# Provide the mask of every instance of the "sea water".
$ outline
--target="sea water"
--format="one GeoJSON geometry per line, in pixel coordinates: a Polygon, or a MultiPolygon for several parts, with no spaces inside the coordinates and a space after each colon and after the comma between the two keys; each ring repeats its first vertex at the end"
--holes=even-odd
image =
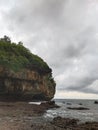
{"type": "Polygon", "coordinates": [[[55,99],[55,103],[61,107],[59,108],[55,108],[47,110],[47,112],[42,116],[45,118],[47,119],[45,120],[51,120],[55,117],[59,116],[67,118],[75,118],[80,120],[80,122],[93,121],[98,121],[98,104],[94,104],[94,101],[96,100],[84,100],[68,99],[55,99]],[[67,108],[69,107],[82,107],[89,108],[89,110],[71,110],[67,108]]]}

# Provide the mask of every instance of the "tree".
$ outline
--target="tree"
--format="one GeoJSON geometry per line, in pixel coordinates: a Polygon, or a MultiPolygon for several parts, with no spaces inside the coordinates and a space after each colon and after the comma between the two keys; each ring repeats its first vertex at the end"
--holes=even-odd
{"type": "Polygon", "coordinates": [[[23,42],[19,41],[18,44],[18,45],[22,45],[23,47],[23,42]]]}
{"type": "Polygon", "coordinates": [[[11,43],[11,39],[7,36],[5,34],[3,39],[2,37],[0,40],[6,42],[11,43]]]}

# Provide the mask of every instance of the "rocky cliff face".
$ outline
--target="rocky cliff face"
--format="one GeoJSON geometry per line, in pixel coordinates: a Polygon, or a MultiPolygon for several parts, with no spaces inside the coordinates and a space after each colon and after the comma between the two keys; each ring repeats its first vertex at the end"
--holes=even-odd
{"type": "Polygon", "coordinates": [[[12,70],[2,66],[0,66],[0,93],[1,95],[5,95],[6,97],[6,98],[10,96],[12,96],[12,98],[15,98],[23,100],[27,99],[34,100],[49,100],[53,98],[55,93],[55,85],[54,81],[51,77],[51,73],[47,73],[41,74],[35,70],[26,69],[26,68],[21,70],[17,72],[15,72],[12,70]]]}
{"type": "Polygon", "coordinates": [[[11,97],[12,100],[14,98],[22,100],[29,99],[33,100],[31,99],[45,100],[49,100],[54,97],[55,91],[55,83],[52,77],[52,70],[44,60],[38,56],[30,52],[30,50],[24,46],[22,42],[15,43],[11,42],[10,38],[6,36],[3,37],[5,38],[0,38],[0,100],[2,97],[7,98],[11,97]]]}

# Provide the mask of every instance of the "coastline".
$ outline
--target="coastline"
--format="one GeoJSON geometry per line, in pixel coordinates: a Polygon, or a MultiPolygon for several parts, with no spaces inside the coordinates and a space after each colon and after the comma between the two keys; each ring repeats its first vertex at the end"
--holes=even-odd
{"type": "Polygon", "coordinates": [[[51,121],[43,119],[43,115],[46,111],[47,110],[51,108],[58,107],[56,104],[54,107],[54,104],[49,104],[43,103],[39,105],[37,104],[30,104],[27,102],[0,102],[0,130],[33,130],[80,130],[91,129],[98,130],[98,122],[87,122],[83,124],[79,124],[79,121],[75,119],[71,119],[67,118],[57,117],[55,118],[51,121]]]}

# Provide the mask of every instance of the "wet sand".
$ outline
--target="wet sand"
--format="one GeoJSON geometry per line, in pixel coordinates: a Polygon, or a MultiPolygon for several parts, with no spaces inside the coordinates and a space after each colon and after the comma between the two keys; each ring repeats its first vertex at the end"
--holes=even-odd
{"type": "Polygon", "coordinates": [[[97,122],[81,124],[77,123],[80,121],[74,119],[74,120],[66,118],[60,118],[62,117],[56,118],[52,121],[47,121],[42,118],[42,116],[46,111],[48,109],[53,107],[57,107],[58,106],[44,104],[38,105],[32,104],[32,105],[27,102],[0,102],[0,130],[98,130],[98,124],[97,122]]]}
{"type": "MultiPolygon", "coordinates": [[[[38,105],[32,104],[32,105],[27,103],[29,102],[0,102],[0,130],[45,130],[43,129],[47,130],[51,129],[52,130],[51,128],[52,124],[44,120],[43,120],[42,116],[49,107],[55,107],[51,105],[49,106],[44,104],[38,105]]],[[[55,129],[58,126],[54,126],[55,129]]]]}

